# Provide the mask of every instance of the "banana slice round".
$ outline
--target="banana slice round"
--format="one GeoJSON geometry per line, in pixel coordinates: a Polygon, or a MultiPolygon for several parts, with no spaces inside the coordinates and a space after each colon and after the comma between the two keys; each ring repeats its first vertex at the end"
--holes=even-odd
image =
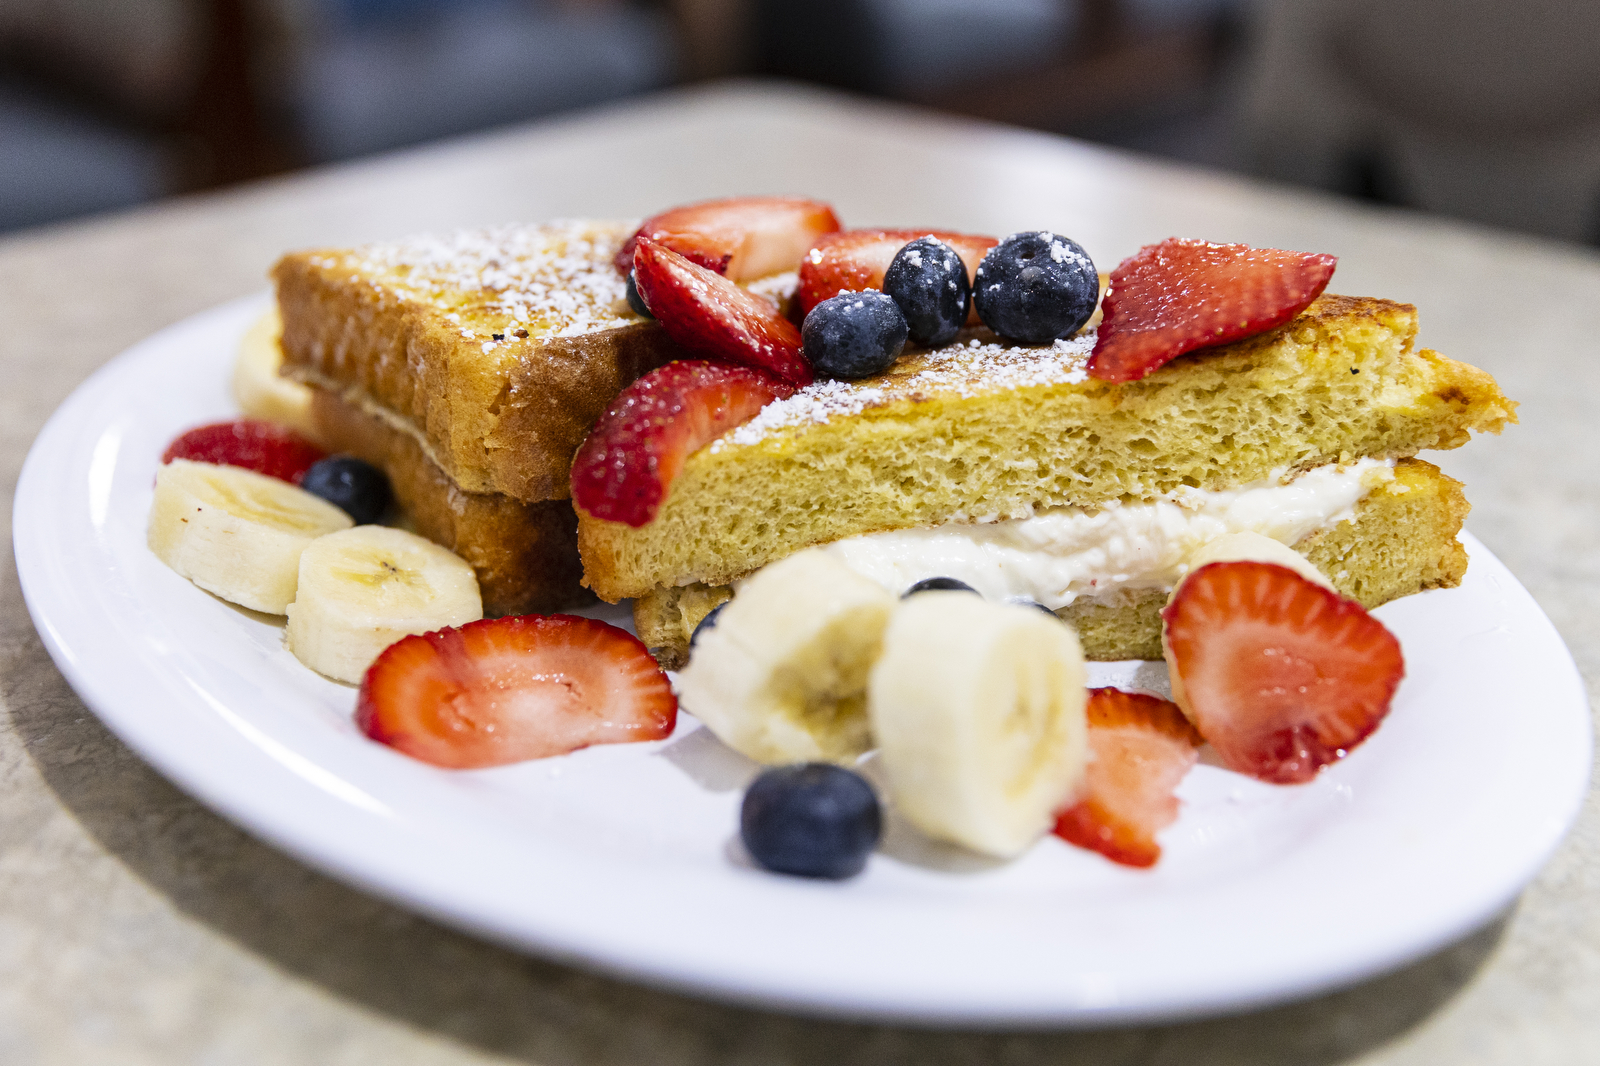
{"type": "Polygon", "coordinates": [[[329,534],[313,542],[300,557],[297,595],[287,609],[286,646],[302,663],[325,676],[357,684],[382,650],[403,637],[475,621],[483,616],[479,587],[471,567],[452,552],[419,536],[396,529],[368,525],[329,534]]]}
{"type": "Polygon", "coordinates": [[[768,566],[746,581],[719,617],[717,626],[703,633],[686,668],[678,676],[681,704],[731,747],[760,762],[774,764],[808,761],[850,762],[872,746],[865,699],[869,669],[880,653],[883,630],[896,604],[895,597],[875,582],[860,576],[824,552],[812,548],[768,566]]]}
{"type": "Polygon", "coordinates": [[[301,554],[318,536],[350,527],[353,521],[343,510],[284,481],[240,468],[176,459],[159,469],[147,532],[148,547],[169,567],[217,596],[250,609],[281,615],[295,598],[301,554]]]}
{"type": "Polygon", "coordinates": [[[252,325],[241,342],[235,363],[232,384],[236,400],[246,415],[285,425],[313,439],[317,439],[311,411],[313,393],[309,386],[279,375],[283,359],[280,340],[282,329],[278,310],[274,307],[252,325]]]}
{"type": "Polygon", "coordinates": [[[885,634],[882,657],[870,674],[870,714],[890,797],[905,818],[928,835],[1003,859],[1018,855],[1044,833],[1079,782],[1086,760],[1086,670],[1075,631],[1031,607],[988,603],[965,592],[925,592],[911,597],[896,611],[885,634]]]}

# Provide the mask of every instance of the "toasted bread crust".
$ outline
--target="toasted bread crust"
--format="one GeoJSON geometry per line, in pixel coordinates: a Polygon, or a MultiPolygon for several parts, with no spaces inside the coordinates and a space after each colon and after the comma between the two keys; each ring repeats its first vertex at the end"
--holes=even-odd
{"type": "Polygon", "coordinates": [[[429,458],[416,438],[335,394],[314,388],[311,413],[319,437],[332,451],[350,454],[378,466],[388,474],[398,502],[419,534],[450,549],[471,565],[477,577],[486,615],[546,612],[591,603],[594,597],[580,585],[581,569],[575,542],[576,515],[566,499],[526,503],[498,493],[472,493],[462,490],[429,458]]]}
{"type": "MultiPolygon", "coordinates": [[[[1396,464],[1394,479],[1377,488],[1358,505],[1354,516],[1333,528],[1311,534],[1294,546],[1325,574],[1339,591],[1369,608],[1424,589],[1458,586],[1467,568],[1467,556],[1457,537],[1469,509],[1460,484],[1423,460],[1407,459],[1396,464]]],[[[1160,610],[1166,605],[1169,589],[1142,589],[1123,594],[1110,603],[1084,598],[1056,612],[1075,627],[1087,658],[1103,661],[1162,658],[1160,610]]],[[[699,584],[657,588],[634,601],[635,626],[641,639],[666,669],[679,669],[688,659],[688,641],[703,615],[733,595],[730,587],[699,584]]]]}
{"type": "MultiPolygon", "coordinates": [[[[427,276],[402,253],[367,250],[325,250],[287,254],[272,270],[283,321],[284,374],[349,399],[367,410],[382,409],[411,432],[434,462],[465,492],[502,494],[526,502],[568,498],[570,460],[594,420],[627,383],[681,354],[660,328],[618,305],[622,290],[609,259],[629,229],[622,223],[586,223],[513,230],[525,242],[530,233],[569,258],[559,264],[568,274],[551,274],[550,288],[578,269],[588,269],[587,304],[559,298],[529,312],[521,290],[501,288],[488,267],[477,285],[427,261],[441,277],[427,276]]],[[[525,290],[541,292],[536,263],[520,281],[525,290]]]]}
{"type": "Polygon", "coordinates": [[[1061,349],[995,349],[975,359],[960,347],[906,356],[885,376],[843,386],[863,402],[826,421],[803,417],[755,436],[738,431],[690,456],[655,520],[637,529],[580,515],[579,540],[587,585],[607,600],[643,596],[659,586],[724,583],[809,545],[880,530],[929,526],[953,520],[1014,517],[1048,506],[1149,498],[1185,485],[1224,488],[1257,482],[1281,472],[1363,457],[1398,458],[1465,443],[1473,431],[1499,432],[1515,411],[1488,374],[1430,351],[1414,352],[1415,308],[1382,300],[1325,295],[1287,326],[1235,344],[1177,360],[1142,380],[1117,386],[1085,377],[1080,356],[1061,349]],[[993,366],[1004,359],[1038,361],[1055,379],[1017,385],[993,366]]]}

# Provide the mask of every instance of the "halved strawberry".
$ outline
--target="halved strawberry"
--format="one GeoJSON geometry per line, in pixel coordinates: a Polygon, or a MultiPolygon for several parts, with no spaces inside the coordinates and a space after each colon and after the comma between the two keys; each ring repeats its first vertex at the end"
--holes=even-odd
{"type": "MultiPolygon", "coordinates": [[[[962,259],[970,282],[985,253],[999,243],[995,238],[924,229],[861,229],[840,232],[820,238],[806,254],[800,265],[798,294],[802,313],[808,313],[816,305],[842,292],[881,289],[885,273],[894,257],[905,244],[920,237],[931,235],[951,245],[962,259]]],[[[974,311],[968,323],[977,323],[974,311]]]]}
{"type": "Polygon", "coordinates": [[[699,361],[676,361],[652,371],[625,388],[596,422],[575,456],[570,470],[573,503],[591,516],[639,527],[652,520],[689,454],[756,415],[770,401],[794,394],[793,388],[752,368],[699,361]]]}
{"type": "Polygon", "coordinates": [[[1173,238],[1144,248],[1122,262],[1110,276],[1110,287],[1103,301],[1103,318],[1087,371],[1092,377],[1113,382],[1136,381],[1183,353],[1248,337],[1287,323],[1307,307],[1326,287],[1338,262],[1334,256],[1173,238]]]}
{"type": "Polygon", "coordinates": [[[1302,783],[1361,743],[1383,721],[1405,669],[1396,637],[1358,604],[1279,565],[1252,561],[1210,563],[1187,576],[1163,614],[1166,657],[1173,679],[1174,698],[1228,767],[1272,783],[1302,783]]]}
{"type": "Polygon", "coordinates": [[[479,768],[563,754],[595,744],[662,739],[673,732],[678,707],[669,682],[643,644],[622,629],[591,619],[566,615],[528,615],[488,619],[401,639],[383,652],[365,674],[359,691],[356,723],[367,736],[425,762],[448,768],[479,768]]]}
{"type": "Polygon", "coordinates": [[[202,426],[188,431],[171,442],[162,457],[163,464],[177,459],[240,467],[298,484],[311,465],[327,457],[327,453],[302,436],[275,423],[253,419],[239,419],[202,426]]]}
{"type": "Polygon", "coordinates": [[[650,238],[706,268],[739,283],[798,268],[802,256],[821,235],[839,230],[839,223],[830,206],[814,200],[788,197],[736,197],[677,207],[650,218],[623,245],[615,258],[616,269],[625,276],[634,266],[634,246],[640,237],[650,238]]]}
{"type": "Polygon", "coordinates": [[[1201,738],[1175,704],[1151,695],[1131,693],[1112,688],[1091,689],[1086,709],[1091,759],[1086,769],[1084,786],[1076,803],[1058,813],[1055,833],[1072,844],[1101,853],[1113,862],[1145,868],[1154,864],[1162,853],[1154,835],[1177,819],[1179,803],[1173,791],[1197,760],[1201,738]]]}
{"type": "Polygon", "coordinates": [[[670,337],[688,351],[718,361],[753,366],[799,388],[812,382],[812,369],[802,353],[801,332],[772,304],[646,237],[638,242],[635,254],[635,281],[642,298],[670,337]]]}

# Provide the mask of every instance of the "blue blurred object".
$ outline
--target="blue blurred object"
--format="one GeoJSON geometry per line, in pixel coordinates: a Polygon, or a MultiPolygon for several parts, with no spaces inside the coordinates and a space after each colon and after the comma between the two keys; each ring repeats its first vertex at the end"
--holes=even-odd
{"type": "Polygon", "coordinates": [[[291,52],[287,69],[277,73],[275,96],[310,161],[342,159],[605,101],[666,85],[675,73],[670,28],[661,14],[622,5],[573,10],[550,4],[502,0],[322,0],[329,8],[326,32],[306,35],[291,52]]]}

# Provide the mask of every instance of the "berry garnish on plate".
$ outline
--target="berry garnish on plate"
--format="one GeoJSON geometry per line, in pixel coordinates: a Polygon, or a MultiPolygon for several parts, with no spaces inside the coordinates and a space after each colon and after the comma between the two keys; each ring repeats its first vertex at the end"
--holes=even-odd
{"type": "Polygon", "coordinates": [[[1197,760],[1202,739],[1175,704],[1151,695],[1131,693],[1112,688],[1091,689],[1086,707],[1090,759],[1077,800],[1058,814],[1054,832],[1072,844],[1095,851],[1120,864],[1139,867],[1152,866],[1162,853],[1154,835],[1177,818],[1179,803],[1173,791],[1197,760]]]}
{"type": "Polygon", "coordinates": [[[812,371],[802,353],[801,332],[767,300],[746,291],[724,277],[651,240],[640,239],[635,255],[635,281],[643,300],[672,339],[693,354],[721,362],[740,364],[763,370],[798,388],[812,382],[812,371]]]}
{"type": "Polygon", "coordinates": [[[1091,259],[1076,242],[1046,230],[1011,234],[985,255],[973,280],[973,304],[981,321],[1002,338],[1030,345],[1041,345],[1077,332],[1093,314],[1099,298],[1099,275],[1091,259]]]}
{"type": "Polygon", "coordinates": [[[857,379],[879,374],[889,369],[904,349],[908,333],[907,323],[895,300],[883,292],[869,290],[857,293],[842,293],[816,306],[806,315],[802,329],[803,349],[807,359],[817,373],[839,379],[857,379]]]}
{"type": "Polygon", "coordinates": [[[326,452],[299,434],[274,423],[255,419],[239,419],[208,425],[189,430],[174,440],[162,455],[163,464],[178,459],[239,467],[298,484],[311,466],[326,457],[326,452]]]}
{"type": "Polygon", "coordinates": [[[863,229],[846,231],[821,237],[805,255],[800,265],[798,294],[802,313],[807,313],[818,304],[844,291],[882,289],[886,272],[898,252],[908,243],[926,236],[932,236],[954,248],[967,268],[969,280],[986,252],[998,243],[994,238],[923,229],[863,229]]]}
{"type": "Polygon", "coordinates": [[[595,744],[663,739],[673,732],[678,707],[669,682],[642,643],[622,629],[591,619],[566,615],[527,615],[485,620],[402,639],[386,649],[366,672],[359,692],[356,722],[367,736],[427,763],[448,768],[480,768],[568,753],[595,744]]]}
{"type": "Polygon", "coordinates": [[[1331,255],[1256,248],[1240,244],[1221,245],[1197,240],[1171,239],[1143,248],[1120,264],[1112,274],[1096,345],[1087,368],[1092,378],[1121,383],[1140,379],[1176,357],[1196,349],[1229,343],[1272,329],[1293,319],[1324,291],[1332,276],[1338,259],[1331,255]]]}
{"type": "Polygon", "coordinates": [[[394,502],[389,480],[383,471],[357,458],[341,455],[318,461],[306,471],[300,482],[301,488],[343,509],[359,525],[378,523],[394,502]]]}
{"type": "Polygon", "coordinates": [[[877,798],[870,785],[859,774],[829,763],[808,763],[765,770],[748,788],[741,807],[740,824],[741,839],[752,858],[764,868],[776,872],[813,878],[844,879],[860,873],[881,834],[882,818],[877,798]]]}
{"type": "Polygon", "coordinates": [[[977,590],[967,583],[952,577],[936,576],[919,580],[906,589],[900,598],[904,599],[916,594],[932,591],[962,591],[976,594],[977,590]]]}
{"type": "Polygon", "coordinates": [[[572,499],[577,506],[593,517],[642,527],[652,519],[689,454],[756,415],[768,402],[794,394],[789,385],[752,368],[696,360],[673,362],[648,373],[624,389],[600,417],[575,455],[571,470],[572,499]]]}
{"type": "Polygon", "coordinates": [[[950,344],[967,321],[971,308],[971,286],[967,266],[952,246],[936,237],[924,236],[905,244],[896,254],[884,274],[882,288],[898,305],[906,320],[910,340],[919,346],[932,348],[950,344]]]}
{"type": "Polygon", "coordinates": [[[630,264],[625,287],[625,299],[629,307],[634,313],[647,318],[654,318],[653,314],[649,309],[638,292],[635,274],[630,264]]]}
{"type": "Polygon", "coordinates": [[[1361,743],[1383,721],[1405,669],[1398,640],[1359,604],[1280,565],[1251,561],[1209,563],[1186,576],[1163,615],[1165,648],[1176,701],[1229,768],[1274,783],[1302,783],[1361,743]]]}
{"type": "Polygon", "coordinates": [[[625,275],[632,269],[635,244],[640,237],[651,239],[736,283],[796,269],[807,250],[823,235],[839,230],[839,222],[828,204],[802,198],[782,197],[736,197],[677,207],[650,218],[623,244],[614,261],[619,272],[625,275]]]}

